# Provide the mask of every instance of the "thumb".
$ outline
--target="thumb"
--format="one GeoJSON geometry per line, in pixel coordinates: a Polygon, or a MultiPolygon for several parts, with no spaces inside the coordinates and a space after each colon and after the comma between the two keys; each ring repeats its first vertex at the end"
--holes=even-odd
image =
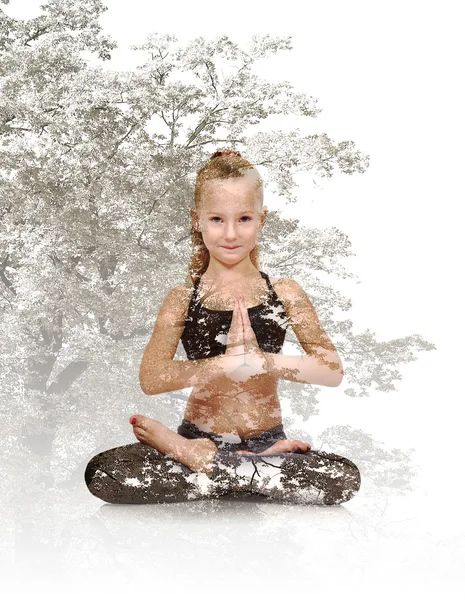
{"type": "Polygon", "coordinates": [[[244,345],[244,340],[242,318],[240,312],[240,308],[236,299],[235,302],[231,323],[228,334],[227,341],[227,345],[230,349],[238,347],[244,345]]]}
{"type": "Polygon", "coordinates": [[[258,345],[256,337],[255,332],[252,327],[248,313],[248,309],[246,307],[242,297],[241,298],[240,302],[241,304],[241,313],[243,325],[243,334],[244,344],[248,345],[252,345],[254,346],[258,345]]]}

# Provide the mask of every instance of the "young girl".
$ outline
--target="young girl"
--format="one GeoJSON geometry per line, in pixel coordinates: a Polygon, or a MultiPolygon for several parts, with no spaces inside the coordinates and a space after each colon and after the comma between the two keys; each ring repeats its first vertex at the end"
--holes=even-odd
{"type": "Polygon", "coordinates": [[[140,366],[140,385],[145,394],[152,395],[192,387],[183,420],[176,433],[154,419],[138,414],[129,419],[138,442],[107,450],[93,457],[87,466],[84,478],[91,493],[104,501],[114,503],[156,503],[253,493],[284,502],[311,504],[339,504],[350,499],[360,488],[360,474],[356,465],[346,458],[332,453],[312,450],[306,441],[286,439],[276,387],[280,378],[302,383],[332,386],[340,385],[343,374],[341,360],[333,344],[321,326],[312,304],[303,289],[293,279],[268,277],[258,266],[259,234],[265,222],[267,210],[263,205],[263,185],[257,169],[236,151],[216,151],[197,174],[193,209],[193,251],[190,268],[191,285],[181,285],[171,289],[163,302],[140,366]],[[286,356],[281,353],[287,327],[290,323],[306,355],[286,356]],[[188,361],[173,360],[180,339],[187,353],[188,361]]]}

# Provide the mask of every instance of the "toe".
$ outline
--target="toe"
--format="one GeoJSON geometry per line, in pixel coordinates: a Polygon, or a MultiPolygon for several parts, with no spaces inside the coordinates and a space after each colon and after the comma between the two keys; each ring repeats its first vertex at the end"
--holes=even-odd
{"type": "Polygon", "coordinates": [[[143,418],[144,418],[143,415],[137,414],[135,414],[131,416],[129,420],[132,426],[133,425],[141,426],[143,418]]]}

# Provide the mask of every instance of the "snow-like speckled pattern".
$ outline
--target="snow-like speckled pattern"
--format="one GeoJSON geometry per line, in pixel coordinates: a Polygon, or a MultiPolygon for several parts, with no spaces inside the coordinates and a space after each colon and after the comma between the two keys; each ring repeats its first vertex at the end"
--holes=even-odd
{"type": "Polygon", "coordinates": [[[218,497],[229,495],[257,494],[283,503],[304,504],[340,504],[349,500],[360,488],[360,472],[352,461],[332,453],[311,450],[305,453],[280,453],[261,456],[235,454],[235,450],[246,449],[255,452],[260,452],[270,447],[280,439],[287,439],[282,425],[253,437],[243,438],[237,443],[220,442],[217,435],[197,430],[196,426],[183,420],[177,431],[187,438],[207,437],[213,440],[220,448],[214,457],[211,478],[204,473],[197,473],[148,445],[139,442],[107,450],[92,458],[85,471],[85,480],[90,492],[107,503],[142,504],[184,501],[218,497]]]}
{"type": "MultiPolygon", "coordinates": [[[[198,290],[200,279],[195,282],[181,340],[189,360],[207,358],[224,353],[226,349],[227,336],[232,321],[233,311],[223,310],[219,311],[206,308],[200,300],[198,290]]],[[[260,271],[261,276],[265,279],[269,290],[267,300],[261,304],[248,309],[251,326],[255,333],[258,344],[264,352],[279,353],[284,343],[288,321],[288,317],[283,304],[272,285],[267,274],[260,271]]]]}
{"type": "Polygon", "coordinates": [[[277,501],[295,504],[308,504],[327,505],[340,504],[351,499],[360,488],[361,479],[359,470],[353,462],[336,454],[319,451],[310,450],[303,453],[280,453],[261,456],[241,455],[224,451],[218,451],[215,456],[212,477],[218,488],[229,493],[244,493],[260,494],[277,501]]]}

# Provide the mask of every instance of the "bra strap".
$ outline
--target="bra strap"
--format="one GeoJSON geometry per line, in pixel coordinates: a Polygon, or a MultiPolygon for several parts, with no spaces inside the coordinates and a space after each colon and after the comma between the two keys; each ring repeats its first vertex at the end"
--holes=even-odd
{"type": "Polygon", "coordinates": [[[194,283],[190,301],[189,306],[189,312],[195,308],[193,307],[197,308],[199,304],[199,292],[198,288],[200,280],[200,276],[198,279],[196,279],[194,283]]]}
{"type": "Polygon", "coordinates": [[[272,285],[270,280],[267,274],[260,271],[260,272],[262,276],[266,281],[269,289],[270,297],[273,298],[273,302],[277,302],[283,306],[283,304],[280,298],[276,292],[276,291],[272,285]]]}
{"type": "Polygon", "coordinates": [[[267,274],[263,272],[260,271],[261,276],[265,279],[268,287],[271,292],[275,292],[274,288],[272,286],[269,278],[267,274]]]}

